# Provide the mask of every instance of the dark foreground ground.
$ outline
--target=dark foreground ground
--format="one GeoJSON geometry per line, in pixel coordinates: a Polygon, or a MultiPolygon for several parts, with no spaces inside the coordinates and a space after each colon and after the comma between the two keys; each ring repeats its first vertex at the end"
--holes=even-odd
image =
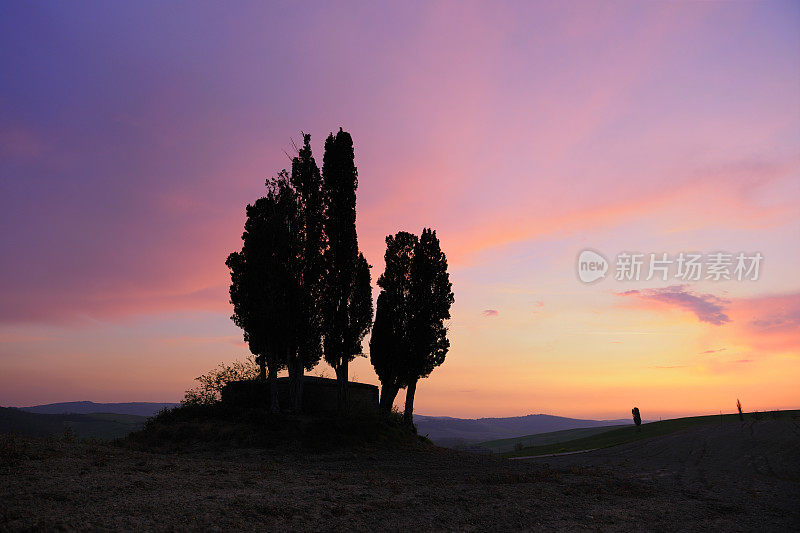
{"type": "Polygon", "coordinates": [[[797,420],[767,420],[702,427],[587,454],[514,461],[447,450],[422,444],[391,449],[383,447],[309,455],[240,449],[219,453],[199,451],[152,453],[109,445],[51,439],[28,439],[0,436],[0,530],[45,529],[81,529],[146,530],[272,529],[501,530],[538,529],[785,531],[800,529],[800,428],[797,420]]]}

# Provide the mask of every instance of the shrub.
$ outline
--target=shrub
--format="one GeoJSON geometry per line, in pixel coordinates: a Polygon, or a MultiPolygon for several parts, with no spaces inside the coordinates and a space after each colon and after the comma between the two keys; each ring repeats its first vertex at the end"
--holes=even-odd
{"type": "Polygon", "coordinates": [[[192,389],[186,391],[182,404],[191,405],[213,404],[219,401],[222,388],[231,381],[254,380],[259,376],[259,368],[253,357],[249,357],[243,361],[235,361],[229,364],[222,363],[217,367],[205,374],[194,379],[200,384],[192,389]]]}

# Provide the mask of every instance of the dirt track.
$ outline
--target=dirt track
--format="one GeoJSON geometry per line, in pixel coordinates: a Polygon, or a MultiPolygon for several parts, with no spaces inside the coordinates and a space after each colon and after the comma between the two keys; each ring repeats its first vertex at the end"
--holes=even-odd
{"type": "Polygon", "coordinates": [[[14,530],[32,528],[153,530],[236,529],[429,529],[515,530],[524,529],[681,530],[707,528],[719,530],[791,530],[799,527],[800,476],[800,443],[797,421],[758,421],[752,428],[737,424],[703,427],[647,441],[583,454],[524,461],[510,461],[434,448],[378,449],[307,456],[238,449],[218,456],[205,452],[166,454],[139,452],[102,445],[36,440],[5,440],[0,450],[0,529],[14,530]]]}

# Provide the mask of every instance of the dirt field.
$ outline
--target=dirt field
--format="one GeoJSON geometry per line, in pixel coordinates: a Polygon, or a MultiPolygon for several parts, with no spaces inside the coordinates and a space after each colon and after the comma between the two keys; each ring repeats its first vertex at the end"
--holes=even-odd
{"type": "Polygon", "coordinates": [[[305,456],[282,453],[278,455],[256,450],[236,450],[217,455],[201,451],[166,454],[133,451],[107,445],[0,437],[0,530],[42,529],[191,530],[202,529],[401,529],[518,530],[522,529],[681,530],[798,530],[800,521],[800,427],[792,420],[768,420],[760,422],[701,427],[667,436],[585,454],[514,461],[423,446],[389,450],[380,448],[305,456]]]}

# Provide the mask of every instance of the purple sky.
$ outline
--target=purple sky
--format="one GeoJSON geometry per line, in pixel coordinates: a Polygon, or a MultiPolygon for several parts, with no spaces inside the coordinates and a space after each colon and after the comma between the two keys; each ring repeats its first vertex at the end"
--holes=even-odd
{"type": "MultiPolygon", "coordinates": [[[[542,411],[589,416],[624,414],[633,400],[661,412],[728,409],[731,395],[748,393],[769,407],[797,405],[789,376],[800,377],[800,343],[788,326],[798,319],[800,215],[800,4],[793,2],[586,2],[321,3],[205,2],[4,2],[0,6],[0,320],[0,405],[72,400],[178,400],[193,378],[219,362],[245,357],[240,334],[228,319],[226,255],[239,247],[245,204],[262,195],[264,179],[288,165],[292,142],[308,131],[318,160],[325,135],[341,126],[353,133],[359,175],[359,239],[377,278],[383,267],[383,237],[392,232],[435,227],[450,261],[456,296],[448,361],[418,389],[418,411],[429,414],[500,415],[542,411]],[[760,251],[766,258],[759,282],[706,284],[668,289],[676,283],[579,285],[574,276],[574,256],[586,246],[607,252],[760,251]],[[667,366],[683,373],[664,378],[667,366]],[[668,405],[675,394],[687,400],[668,405]]],[[[361,360],[350,377],[376,382],[367,361],[361,360]]]]}

